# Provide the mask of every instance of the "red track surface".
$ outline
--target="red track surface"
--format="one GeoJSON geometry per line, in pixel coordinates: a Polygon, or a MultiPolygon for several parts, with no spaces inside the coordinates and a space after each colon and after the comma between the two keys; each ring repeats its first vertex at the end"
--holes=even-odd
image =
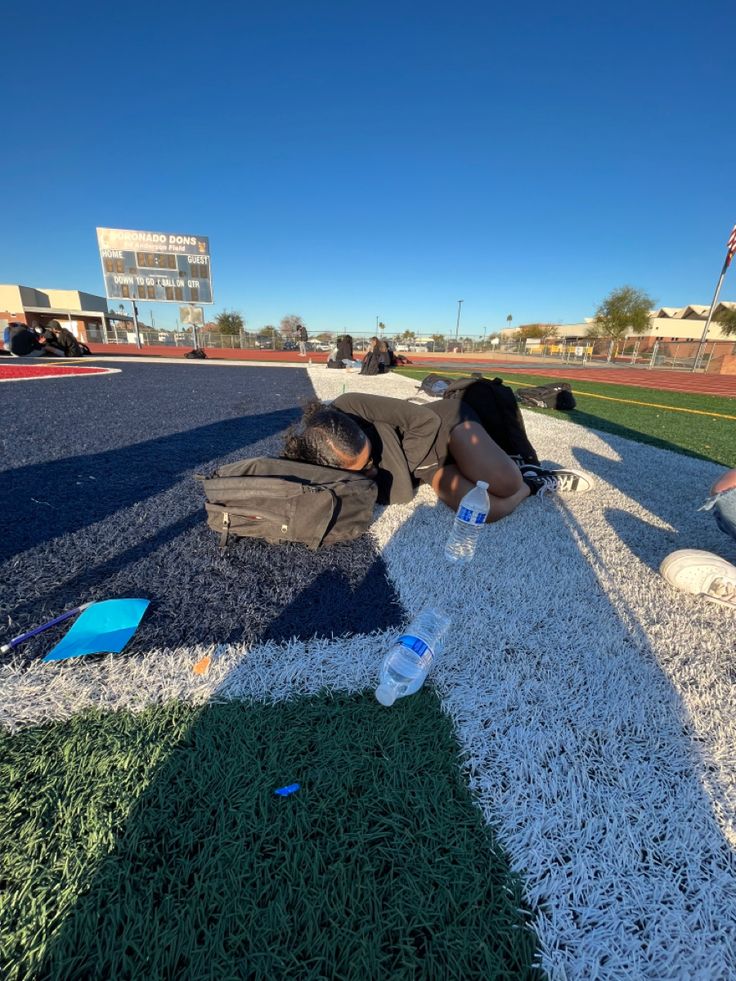
{"type": "MultiPolygon", "coordinates": [[[[684,372],[617,368],[613,369],[597,368],[573,368],[567,371],[557,368],[548,368],[544,365],[531,365],[527,368],[509,368],[499,364],[492,367],[501,374],[535,374],[568,380],[575,388],[575,382],[591,382],[616,384],[669,391],[736,397],[736,375],[695,374],[684,372]]],[[[490,364],[485,372],[492,370],[490,364]]]]}
{"type": "Polygon", "coordinates": [[[2,363],[0,367],[0,381],[15,380],[72,375],[83,375],[107,373],[112,369],[102,367],[72,366],[55,365],[11,364],[2,363]]]}

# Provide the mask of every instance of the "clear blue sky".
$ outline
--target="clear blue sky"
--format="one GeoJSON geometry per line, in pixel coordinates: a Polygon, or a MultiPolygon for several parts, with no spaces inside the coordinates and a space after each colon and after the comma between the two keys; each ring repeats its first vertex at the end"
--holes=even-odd
{"type": "MultiPolygon", "coordinates": [[[[728,0],[696,4],[663,2],[571,3],[291,2],[273,4],[202,2],[51,5],[14,3],[6,15],[2,73],[4,150],[0,166],[1,222],[0,281],[103,292],[95,233],[96,225],[209,235],[216,306],[238,308],[254,328],[299,313],[311,329],[371,330],[379,316],[390,330],[454,331],[458,298],[464,299],[461,334],[499,329],[510,312],[515,322],[581,320],[612,287],[628,283],[645,288],[660,306],[710,301],[736,215],[733,45],[736,11],[728,0]]],[[[156,305],[156,322],[174,325],[175,305],[156,305]]],[[[736,264],[721,296],[736,300],[736,264]]]]}

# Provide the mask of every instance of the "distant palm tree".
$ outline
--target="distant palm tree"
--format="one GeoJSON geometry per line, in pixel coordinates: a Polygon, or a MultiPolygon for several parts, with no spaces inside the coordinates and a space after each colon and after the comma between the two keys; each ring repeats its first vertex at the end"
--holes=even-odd
{"type": "Polygon", "coordinates": [[[732,309],[724,308],[718,318],[723,334],[730,335],[736,334],[736,309],[732,309]]]}

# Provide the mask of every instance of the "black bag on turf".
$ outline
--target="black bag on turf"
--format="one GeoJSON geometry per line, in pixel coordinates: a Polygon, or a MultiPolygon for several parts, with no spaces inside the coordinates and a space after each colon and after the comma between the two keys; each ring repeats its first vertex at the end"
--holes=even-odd
{"type": "Polygon", "coordinates": [[[528,388],[518,389],[516,394],[518,401],[525,405],[544,408],[552,408],[563,411],[568,411],[574,409],[576,405],[576,401],[572,393],[571,384],[564,382],[528,388]]]}
{"type": "Polygon", "coordinates": [[[322,545],[355,539],[367,530],[377,498],[377,484],[363,473],[340,470],[286,459],[261,457],[239,461],[220,468],[211,477],[203,479],[208,525],[219,534],[221,548],[226,546],[230,536],[260,538],[270,543],[301,542],[314,551],[322,545]]]}
{"type": "Polygon", "coordinates": [[[201,348],[196,348],[189,352],[185,355],[185,359],[207,359],[206,352],[201,348]]]}
{"type": "Polygon", "coordinates": [[[538,464],[539,458],[528,438],[516,398],[512,389],[505,385],[499,377],[491,380],[480,377],[453,380],[444,394],[444,398],[462,398],[478,415],[484,428],[495,442],[510,456],[520,457],[523,462],[538,464]]]}
{"type": "Polygon", "coordinates": [[[431,373],[424,378],[419,386],[419,390],[431,396],[442,398],[452,382],[452,379],[436,374],[431,373]]]}

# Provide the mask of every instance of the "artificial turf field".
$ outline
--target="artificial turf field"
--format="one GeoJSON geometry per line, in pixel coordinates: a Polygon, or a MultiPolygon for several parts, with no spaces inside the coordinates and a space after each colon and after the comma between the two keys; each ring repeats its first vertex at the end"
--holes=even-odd
{"type": "MultiPolygon", "coordinates": [[[[595,472],[597,492],[568,504],[532,502],[491,530],[469,580],[450,578],[437,553],[452,520],[423,490],[412,505],[382,510],[368,536],[318,552],[242,541],[224,558],[206,525],[194,475],[226,461],[277,450],[281,433],[313,390],[325,398],[360,380],[324,370],[130,364],[111,376],[4,387],[13,424],[6,428],[3,482],[14,516],[2,539],[3,610],[13,634],[86,599],[142,595],[153,607],[124,655],[51,666],[37,663],[48,637],[3,666],[0,824],[3,850],[2,969],[8,977],[411,977],[514,978],[546,973],[561,977],[729,977],[734,963],[733,770],[730,685],[736,669],[720,638],[734,615],[670,593],[656,577],[656,561],[674,547],[696,544],[726,554],[710,520],[693,512],[717,466],[530,412],[528,426],[541,455],[595,472]],[[370,693],[387,641],[413,610],[430,601],[448,606],[454,630],[431,685],[387,712],[370,693]],[[221,655],[203,680],[190,668],[216,644],[221,655]],[[272,791],[295,781],[302,789],[286,799],[272,791]]],[[[411,395],[409,382],[391,378],[392,395],[411,395]]]]}

